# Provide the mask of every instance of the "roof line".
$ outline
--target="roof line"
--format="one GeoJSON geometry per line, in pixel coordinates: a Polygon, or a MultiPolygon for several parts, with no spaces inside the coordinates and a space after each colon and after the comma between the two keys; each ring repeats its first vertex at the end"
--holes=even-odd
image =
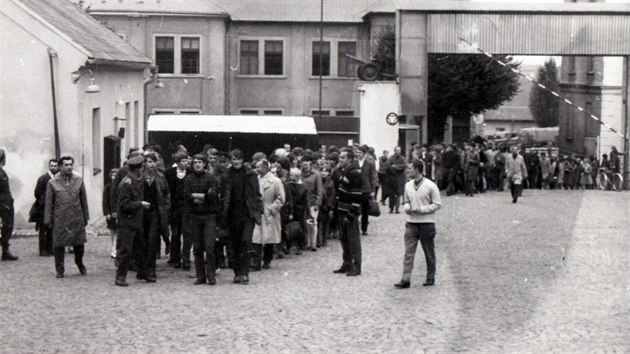
{"type": "Polygon", "coordinates": [[[69,36],[47,21],[32,10],[27,6],[18,0],[12,0],[12,2],[22,9],[31,16],[40,22],[46,27],[50,29],[73,46],[75,47],[89,58],[93,58],[93,54],[86,48],[75,41],[69,36]]]}
{"type": "Polygon", "coordinates": [[[111,11],[97,10],[99,11],[89,11],[90,15],[99,15],[103,16],[108,15],[108,16],[117,15],[133,17],[163,16],[166,17],[182,16],[199,17],[229,18],[232,16],[228,13],[204,13],[182,12],[175,13],[171,12],[144,11],[119,11],[115,10],[111,11]]]}
{"type": "Polygon", "coordinates": [[[93,59],[91,58],[87,60],[89,64],[98,65],[109,65],[129,68],[130,69],[145,69],[152,66],[152,62],[150,61],[139,62],[135,61],[112,60],[104,59],[93,59]]]}

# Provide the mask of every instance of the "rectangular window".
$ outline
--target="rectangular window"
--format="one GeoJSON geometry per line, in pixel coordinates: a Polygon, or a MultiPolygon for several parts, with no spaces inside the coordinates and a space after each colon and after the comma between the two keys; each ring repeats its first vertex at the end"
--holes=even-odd
{"type": "Polygon", "coordinates": [[[246,110],[240,110],[240,114],[243,115],[258,115],[258,110],[250,110],[244,109],[246,110]]]}
{"type": "MultiPolygon", "coordinates": [[[[134,113],[133,132],[129,132],[126,144],[126,151],[130,151],[129,150],[131,143],[131,137],[133,136],[136,141],[136,146],[143,145],[139,142],[145,138],[142,136],[139,141],[138,135],[139,137],[141,130],[141,123],[140,108],[139,101],[135,100],[134,103],[134,113]]],[[[127,122],[128,126],[131,126],[128,121],[127,122]]],[[[144,126],[144,122],[142,122],[142,126],[144,126]]]]}
{"type": "MultiPolygon", "coordinates": [[[[321,116],[330,116],[330,111],[328,110],[322,110],[321,112],[321,116]]],[[[320,115],[320,111],[318,110],[312,110],[312,115],[314,116],[318,116],[320,115]]]]}
{"type": "Polygon", "coordinates": [[[320,65],[321,67],[321,76],[330,76],[330,42],[325,42],[321,43],[319,41],[313,42],[312,61],[312,76],[320,76],[320,65]],[[321,63],[319,62],[321,57],[321,63]]]}
{"type": "Polygon", "coordinates": [[[181,37],[181,74],[199,74],[200,50],[200,39],[197,37],[181,37]]]}
{"type": "Polygon", "coordinates": [[[573,139],[574,127],[574,118],[570,112],[569,109],[564,109],[564,114],[566,122],[566,130],[565,135],[566,139],[573,139]]]}
{"type": "Polygon", "coordinates": [[[346,54],[354,56],[356,55],[356,42],[338,42],[338,77],[352,77],[356,76],[356,61],[346,56],[346,54]]]}
{"type": "Polygon", "coordinates": [[[336,110],[336,116],[347,116],[351,117],[354,116],[354,111],[350,110],[346,111],[342,110],[338,110],[337,112],[336,110]]]}
{"type": "Polygon", "coordinates": [[[264,67],[264,71],[265,75],[283,75],[283,41],[265,41],[265,50],[264,67]]]}
{"type": "Polygon", "coordinates": [[[240,73],[246,75],[258,75],[258,41],[254,40],[244,40],[240,42],[240,73]]]}
{"type": "Polygon", "coordinates": [[[175,58],[174,41],[174,37],[156,37],[155,62],[158,67],[158,73],[165,73],[174,74],[174,62],[175,58]]]}
{"type": "Polygon", "coordinates": [[[159,115],[171,115],[176,113],[174,111],[160,110],[154,110],[154,113],[152,114],[159,115]]]}
{"type": "Polygon", "coordinates": [[[201,113],[197,110],[191,111],[183,110],[179,112],[181,113],[179,114],[194,115],[198,115],[201,113]]]}
{"type": "Polygon", "coordinates": [[[282,115],[282,111],[280,110],[264,110],[264,115],[282,115]]]}
{"type": "Polygon", "coordinates": [[[92,159],[93,175],[97,174],[102,171],[101,162],[101,115],[100,108],[93,108],[92,113],[92,159]]]}

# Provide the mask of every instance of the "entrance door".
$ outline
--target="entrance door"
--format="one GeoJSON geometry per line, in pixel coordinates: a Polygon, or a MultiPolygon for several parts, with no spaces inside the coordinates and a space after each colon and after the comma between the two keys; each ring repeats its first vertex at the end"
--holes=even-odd
{"type": "Polygon", "coordinates": [[[109,181],[109,174],[111,170],[115,168],[119,168],[121,164],[120,157],[120,140],[122,140],[118,137],[113,135],[109,135],[104,138],[104,170],[103,181],[105,186],[109,181]]]}

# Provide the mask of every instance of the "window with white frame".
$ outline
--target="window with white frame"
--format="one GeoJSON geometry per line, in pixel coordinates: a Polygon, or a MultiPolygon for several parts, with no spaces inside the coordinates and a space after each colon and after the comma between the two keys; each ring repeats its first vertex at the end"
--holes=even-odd
{"type": "Polygon", "coordinates": [[[283,113],[284,112],[280,109],[267,109],[263,111],[264,116],[265,115],[282,115],[283,113]]]}
{"type": "Polygon", "coordinates": [[[174,62],[175,54],[174,37],[156,37],[155,42],[155,62],[158,67],[158,73],[167,73],[174,74],[174,62]]]}
{"type": "Polygon", "coordinates": [[[312,76],[319,76],[321,67],[321,76],[330,76],[330,49],[331,47],[330,42],[324,41],[325,42],[316,41],[312,43],[312,76]],[[321,57],[321,63],[319,62],[321,57]]]}
{"type": "Polygon", "coordinates": [[[254,40],[243,40],[240,44],[240,73],[247,75],[258,75],[258,41],[254,40]]]}
{"type": "Polygon", "coordinates": [[[265,41],[265,56],[264,61],[265,75],[283,75],[283,41],[265,41]]]}
{"type": "Polygon", "coordinates": [[[155,36],[155,62],[158,67],[158,72],[164,74],[200,74],[200,37],[196,36],[155,36]]]}
{"type": "Polygon", "coordinates": [[[279,76],[284,75],[284,41],[280,39],[259,40],[255,39],[245,39],[240,41],[239,58],[240,75],[256,75],[279,76]]]}

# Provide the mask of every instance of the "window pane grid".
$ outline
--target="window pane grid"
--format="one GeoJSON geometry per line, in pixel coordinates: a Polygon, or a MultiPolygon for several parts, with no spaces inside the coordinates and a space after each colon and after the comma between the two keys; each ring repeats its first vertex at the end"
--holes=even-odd
{"type": "Polygon", "coordinates": [[[258,74],[258,41],[251,41],[241,41],[240,54],[240,70],[241,74],[245,74],[254,75],[258,74]]]}
{"type": "Polygon", "coordinates": [[[174,59],[175,55],[174,50],[174,37],[156,37],[156,43],[155,62],[158,67],[158,73],[174,73],[174,59]]]}
{"type": "Polygon", "coordinates": [[[265,67],[265,75],[283,75],[283,41],[265,41],[265,59],[264,63],[265,67]]]}
{"type": "Polygon", "coordinates": [[[182,48],[181,53],[182,65],[181,72],[184,74],[199,74],[199,38],[185,38],[185,37],[181,39],[182,48]]]}
{"type": "MultiPolygon", "coordinates": [[[[322,59],[322,69],[321,76],[330,76],[330,42],[323,42],[321,57],[322,59]]],[[[312,65],[312,76],[320,76],[320,42],[313,42],[312,65]]]]}

